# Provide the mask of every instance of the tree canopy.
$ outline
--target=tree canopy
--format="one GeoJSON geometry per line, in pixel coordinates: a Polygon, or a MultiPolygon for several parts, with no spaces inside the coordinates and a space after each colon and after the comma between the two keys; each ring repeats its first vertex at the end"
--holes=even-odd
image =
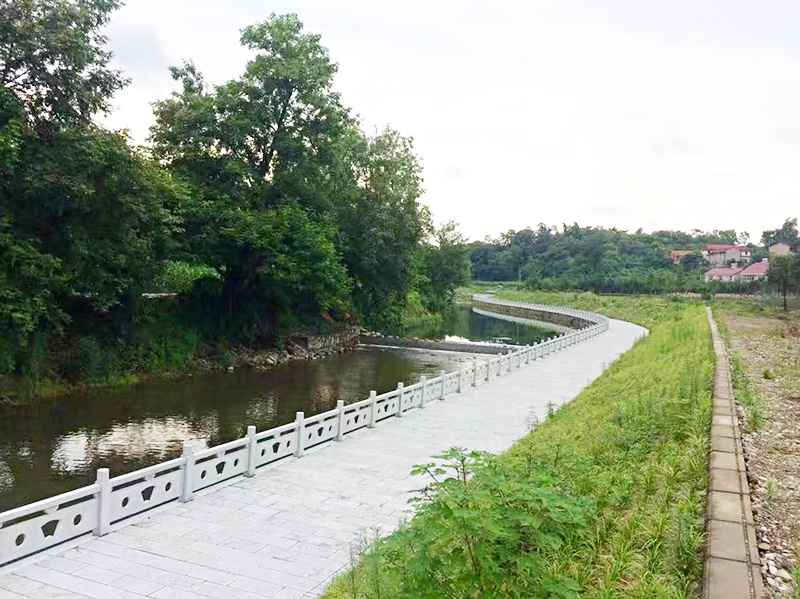
{"type": "MultiPolygon", "coordinates": [[[[133,343],[148,320],[157,317],[141,302],[142,292],[181,290],[181,296],[171,311],[178,338],[189,330],[209,343],[276,343],[285,332],[338,320],[395,329],[402,325],[409,294],[418,288],[429,307],[444,308],[460,278],[431,276],[427,269],[440,271],[455,249],[427,242],[433,230],[427,209],[419,202],[423,193],[420,163],[410,139],[389,126],[368,136],[332,87],[337,68],[317,34],[306,32],[297,15],[274,15],[241,31],[241,43],[255,53],[238,78],[210,86],[190,61],[171,70],[179,89],[154,104],[155,120],[148,149],[134,149],[124,134],[106,130],[92,122],[92,116],[108,109],[111,96],[128,82],[122,74],[112,69],[102,30],[119,3],[115,0],[0,0],[0,303],[0,372],[34,373],[45,358],[64,352],[71,371],[88,373],[133,343]],[[171,284],[170,272],[196,276],[171,284]]],[[[137,344],[132,362],[148,361],[137,344]]]]}

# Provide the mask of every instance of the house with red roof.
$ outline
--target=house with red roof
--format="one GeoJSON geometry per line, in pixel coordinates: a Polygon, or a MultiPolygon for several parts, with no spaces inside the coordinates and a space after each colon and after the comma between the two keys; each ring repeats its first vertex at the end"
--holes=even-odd
{"type": "Polygon", "coordinates": [[[766,276],[769,266],[767,259],[752,264],[738,273],[736,276],[738,280],[745,282],[750,282],[758,280],[766,276]]]}
{"type": "Polygon", "coordinates": [[[730,282],[736,280],[736,276],[744,269],[740,267],[717,267],[711,269],[705,273],[704,278],[705,282],[716,281],[730,282]]]}
{"type": "Polygon", "coordinates": [[[760,262],[755,263],[746,267],[736,266],[712,268],[704,274],[704,280],[707,282],[714,281],[733,282],[731,281],[751,282],[759,280],[767,275],[769,265],[766,258],[760,262]]]}
{"type": "Polygon", "coordinates": [[[706,262],[715,266],[723,267],[733,262],[739,263],[742,262],[750,262],[751,256],[749,248],[746,246],[731,244],[707,244],[702,247],[702,254],[706,262]]]}

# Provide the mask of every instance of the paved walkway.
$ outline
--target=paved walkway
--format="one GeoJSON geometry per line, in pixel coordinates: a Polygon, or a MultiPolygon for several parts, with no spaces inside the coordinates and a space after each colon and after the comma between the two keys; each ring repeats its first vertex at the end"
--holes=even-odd
{"type": "Polygon", "coordinates": [[[707,525],[708,535],[704,595],[708,599],[760,599],[763,595],[763,587],[754,521],[751,510],[750,493],[734,399],[729,360],[725,345],[719,333],[710,308],[706,308],[713,339],[715,359],[713,410],[711,432],[710,476],[707,525]]]}
{"type": "Polygon", "coordinates": [[[408,476],[413,465],[429,461],[431,456],[454,445],[499,453],[525,434],[532,415],[543,419],[549,402],[560,404],[571,400],[644,333],[642,327],[612,320],[608,332],[477,387],[406,413],[403,419],[393,418],[348,436],[342,443],[326,444],[298,459],[293,458],[259,470],[257,476],[199,492],[189,504],[171,503],[101,538],[86,537],[0,570],[0,599],[84,599],[88,596],[103,599],[193,599],[198,598],[247,599],[317,597],[338,571],[349,566],[351,545],[376,526],[385,535],[407,514],[409,493],[423,485],[422,478],[408,476]]]}

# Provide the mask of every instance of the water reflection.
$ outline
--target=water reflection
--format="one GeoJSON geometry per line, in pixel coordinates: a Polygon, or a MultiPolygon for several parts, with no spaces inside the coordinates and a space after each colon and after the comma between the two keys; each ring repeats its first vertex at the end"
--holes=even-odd
{"type": "Polygon", "coordinates": [[[128,388],[102,389],[41,401],[31,406],[0,406],[0,511],[73,489],[92,482],[96,468],[109,466],[113,476],[181,455],[182,444],[187,441],[199,449],[243,436],[247,425],[254,424],[261,430],[291,421],[298,410],[310,415],[334,408],[338,399],[352,402],[367,398],[371,388],[383,393],[394,387],[398,381],[414,382],[422,375],[432,376],[441,369],[454,370],[467,356],[427,352],[365,348],[353,353],[336,355],[321,360],[281,365],[266,372],[242,370],[231,373],[209,373],[182,380],[152,381],[128,388]]]}
{"type": "MultiPolygon", "coordinates": [[[[179,456],[186,440],[200,449],[244,436],[247,424],[262,430],[292,421],[299,410],[311,415],[333,408],[339,399],[351,402],[367,398],[371,389],[382,393],[394,388],[397,382],[414,383],[420,375],[435,376],[440,369],[453,370],[472,360],[472,355],[393,349],[363,348],[355,352],[331,356],[321,360],[280,365],[266,372],[242,370],[231,373],[209,373],[182,380],[152,381],[126,388],[92,390],[23,406],[0,406],[0,512],[91,483],[98,467],[110,467],[113,476],[179,456]]],[[[437,338],[453,335],[476,341],[505,337],[519,344],[531,344],[553,333],[547,330],[493,319],[472,313],[469,307],[460,308],[438,327],[408,331],[411,336],[437,338]]]]}
{"type": "Polygon", "coordinates": [[[459,305],[439,323],[418,325],[406,328],[406,336],[424,339],[455,341],[496,341],[509,344],[520,345],[533,345],[541,340],[556,334],[553,330],[544,327],[521,324],[489,317],[473,312],[470,305],[459,305]]]}

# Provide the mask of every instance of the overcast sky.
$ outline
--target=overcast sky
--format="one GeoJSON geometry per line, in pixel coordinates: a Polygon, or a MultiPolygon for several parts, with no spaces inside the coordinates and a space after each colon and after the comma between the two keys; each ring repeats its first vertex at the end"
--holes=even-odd
{"type": "Polygon", "coordinates": [[[276,13],[297,12],[307,31],[318,33],[340,67],[335,84],[345,104],[360,116],[367,132],[387,124],[413,138],[424,168],[425,202],[438,222],[454,219],[471,239],[539,224],[576,223],[626,229],[746,229],[757,242],[763,229],[778,227],[787,216],[800,216],[800,4],[797,0],[602,0],[469,1],[407,0],[400,2],[356,0],[128,0],[107,29],[116,63],[133,81],[116,99],[110,126],[128,129],[136,141],[143,141],[153,120],[150,102],[167,96],[175,88],[167,68],[190,58],[211,84],[240,76],[249,55],[238,43],[240,29],[276,13]]]}

